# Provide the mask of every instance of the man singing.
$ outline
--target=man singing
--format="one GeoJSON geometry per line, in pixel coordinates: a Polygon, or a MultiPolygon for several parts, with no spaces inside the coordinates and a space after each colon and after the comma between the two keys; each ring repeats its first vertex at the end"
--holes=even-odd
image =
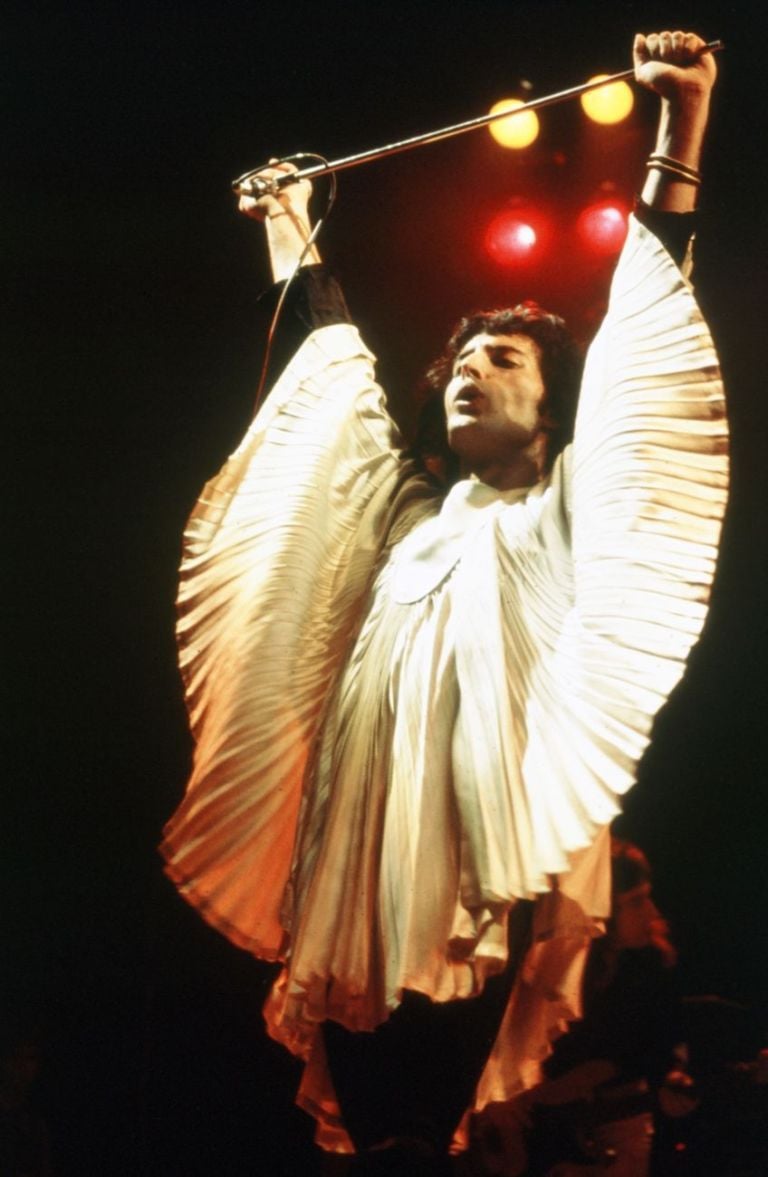
{"type": "MultiPolygon", "coordinates": [[[[307,334],[231,459],[205,488],[187,526],[179,599],[180,656],[196,753],[186,796],[165,831],[166,868],[187,900],[237,945],[284,966],[265,1008],[269,1033],[306,1061],[299,1102],[318,1118],[318,1141],[329,1150],[358,1151],[360,1172],[438,1172],[464,1112],[515,1095],[535,1082],[550,1042],[578,1014],[581,973],[587,949],[610,910],[609,824],[633,779],[656,714],[679,679],[704,622],[726,492],[726,431],[716,352],[686,279],[701,150],[716,65],[696,34],[665,32],[634,40],[636,80],[661,96],[659,134],[614,280],[606,319],[588,354],[576,411],[574,351],[561,320],[531,303],[463,320],[431,375],[442,380],[448,439],[463,474],[447,494],[402,453],[366,348],[349,322],[342,296],[312,248],[290,292],[286,312],[307,334]]],[[[271,195],[241,198],[242,212],[264,223],[276,282],[289,277],[307,241],[309,184],[302,181],[271,195]]]]}

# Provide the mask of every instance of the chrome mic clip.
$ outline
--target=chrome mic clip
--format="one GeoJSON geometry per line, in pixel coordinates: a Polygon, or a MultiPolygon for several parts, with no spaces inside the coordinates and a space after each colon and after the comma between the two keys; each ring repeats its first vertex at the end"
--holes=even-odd
{"type": "Polygon", "coordinates": [[[292,182],[296,182],[299,177],[293,173],[286,173],[282,176],[266,179],[258,175],[268,164],[252,170],[237,178],[232,184],[233,191],[239,196],[247,196],[256,199],[266,195],[277,196],[281,188],[292,182]]]}
{"type": "Polygon", "coordinates": [[[302,179],[332,171],[334,170],[325,158],[315,153],[299,152],[278,160],[274,159],[244,173],[232,182],[232,189],[236,195],[250,197],[256,199],[268,195],[276,197],[283,188],[302,179]],[[263,177],[260,173],[269,167],[275,167],[283,163],[301,162],[308,159],[320,161],[313,166],[296,171],[279,173],[270,178],[263,177]]]}

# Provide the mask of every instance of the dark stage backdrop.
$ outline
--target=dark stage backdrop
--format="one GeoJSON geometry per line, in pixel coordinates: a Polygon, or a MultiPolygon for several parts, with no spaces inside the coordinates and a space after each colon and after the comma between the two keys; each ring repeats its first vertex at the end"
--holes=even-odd
{"type": "MultiPolygon", "coordinates": [[[[712,616],[685,681],[661,717],[621,828],[645,847],[656,866],[658,896],[680,946],[686,990],[738,1002],[758,1037],[768,1026],[766,928],[766,452],[765,79],[768,69],[768,23],[741,4],[623,4],[448,0],[444,3],[108,2],[6,7],[2,78],[6,112],[4,188],[6,457],[6,563],[3,832],[2,945],[3,1021],[36,1027],[46,1055],[40,1090],[62,1174],[221,1175],[316,1172],[309,1123],[289,1106],[297,1069],[262,1033],[259,1008],[273,972],[209,932],[162,878],[155,845],[182,790],[190,752],[174,659],[173,599],[182,525],[200,486],[234,446],[248,418],[263,339],[256,301],[267,275],[259,228],[235,215],[229,179],[270,156],[302,149],[340,155],[481,113],[523,76],[542,94],[626,65],[634,29],[690,27],[727,41],[706,161],[696,283],[719,344],[730,391],[734,486],[712,616]]],[[[630,195],[639,183],[650,136],[650,106],[641,100],[629,126],[599,138],[570,106],[546,114],[544,137],[526,166],[494,146],[484,131],[340,177],[339,203],[324,240],[402,419],[411,418],[409,390],[457,315],[469,306],[535,295],[568,315],[587,338],[605,298],[607,272],[578,259],[567,244],[547,271],[523,274],[495,269],[479,248],[485,219],[514,194],[551,202],[563,221],[608,178],[630,195]]]]}

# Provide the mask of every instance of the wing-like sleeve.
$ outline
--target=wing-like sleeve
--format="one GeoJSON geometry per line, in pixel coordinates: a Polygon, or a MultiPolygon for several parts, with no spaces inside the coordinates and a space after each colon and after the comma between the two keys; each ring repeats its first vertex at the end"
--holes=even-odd
{"type": "Polygon", "coordinates": [[[548,875],[567,871],[571,853],[589,845],[598,829],[618,811],[618,799],[634,781],[637,763],[648,742],[654,717],[682,676],[687,657],[704,624],[726,498],[727,440],[723,392],[714,345],[687,281],[651,232],[634,222],[615,275],[607,317],[592,346],[586,366],[572,452],[566,455],[560,473],[566,498],[570,500],[570,561],[561,561],[562,577],[552,591],[572,601],[562,623],[543,634],[545,652],[533,672],[526,723],[528,735],[524,766],[538,870],[548,875]]]}
{"type": "MultiPolygon", "coordinates": [[[[683,674],[686,658],[704,623],[726,497],[727,447],[723,395],[713,343],[686,280],[655,237],[641,225],[633,224],[615,276],[607,316],[588,356],[573,446],[564,452],[543,495],[500,514],[495,544],[500,605],[474,597],[474,626],[486,629],[497,612],[496,642],[474,640],[472,650],[505,650],[491,697],[506,707],[490,736],[507,754],[488,778],[493,799],[506,775],[511,800],[496,803],[493,814],[509,813],[506,852],[477,858],[495,884],[488,893],[538,894],[531,945],[475,1096],[475,1111],[490,1102],[507,1100],[536,1081],[552,1040],[580,1015],[581,976],[588,947],[611,903],[607,829],[634,777],[657,713],[683,674]],[[524,752],[519,768],[510,749],[509,731],[515,731],[524,752]]],[[[482,678],[490,680],[490,658],[486,655],[482,678]]]]}
{"type": "Polygon", "coordinates": [[[370,578],[389,529],[402,478],[396,436],[373,375],[372,359],[352,327],[337,324],[313,333],[297,353],[234,455],[204,489],[186,528],[178,603],[178,636],[180,663],[195,748],[193,769],[183,801],[166,828],[162,849],[168,874],[204,917],[237,944],[269,959],[280,955],[283,936],[279,909],[290,866],[304,773],[329,689],[346,653],[370,578]]]}

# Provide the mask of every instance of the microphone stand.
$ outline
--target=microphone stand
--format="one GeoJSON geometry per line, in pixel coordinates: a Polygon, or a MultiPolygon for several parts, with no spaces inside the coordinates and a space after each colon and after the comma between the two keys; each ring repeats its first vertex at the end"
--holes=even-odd
{"type": "MultiPolygon", "coordinates": [[[[327,161],[277,176],[271,179],[258,178],[258,174],[266,165],[248,171],[233,181],[232,188],[237,195],[255,197],[267,194],[275,195],[288,184],[344,170],[375,161],[409,150],[441,141],[487,125],[495,120],[549,107],[579,96],[592,90],[633,78],[635,70],[631,68],[598,80],[594,80],[539,98],[531,100],[512,110],[486,114],[434,131],[414,136],[377,148],[367,150],[332,161],[327,161]]],[[[714,40],[705,45],[700,54],[717,52],[725,48],[722,40],[714,40]]]]}

